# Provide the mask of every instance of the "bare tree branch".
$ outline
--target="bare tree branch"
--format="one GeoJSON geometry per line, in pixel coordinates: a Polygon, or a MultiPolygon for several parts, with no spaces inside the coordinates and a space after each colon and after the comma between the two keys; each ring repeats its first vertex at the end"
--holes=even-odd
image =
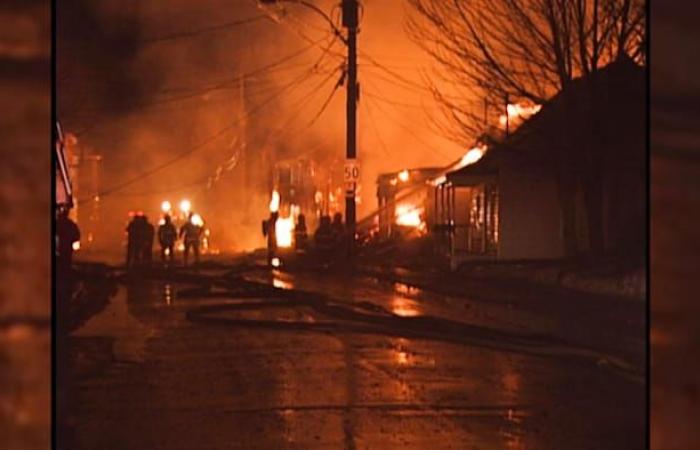
{"type": "Polygon", "coordinates": [[[500,103],[506,93],[515,101],[543,103],[565,87],[575,78],[589,74],[613,61],[622,54],[626,54],[638,62],[644,62],[645,13],[643,0],[407,0],[411,11],[407,29],[412,38],[435,59],[441,69],[432,76],[431,90],[445,110],[440,128],[459,138],[459,142],[469,142],[483,132],[484,122],[481,111],[484,100],[492,104],[500,103]],[[455,99],[455,93],[466,97],[455,99]]]}

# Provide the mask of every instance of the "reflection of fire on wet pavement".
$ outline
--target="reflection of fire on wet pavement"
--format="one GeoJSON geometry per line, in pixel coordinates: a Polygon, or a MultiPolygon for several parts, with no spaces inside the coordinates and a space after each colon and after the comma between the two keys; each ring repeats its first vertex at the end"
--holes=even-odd
{"type": "MultiPolygon", "coordinates": [[[[77,415],[81,433],[78,449],[150,448],[154,445],[171,448],[227,448],[231,441],[253,443],[265,448],[370,447],[447,448],[457,442],[477,448],[557,448],[587,449],[595,439],[590,429],[572,430],[567,421],[603,423],[606,439],[621,443],[625,438],[614,408],[595,413],[589,408],[624,398],[623,404],[632,404],[642,386],[618,375],[587,357],[547,355],[533,356],[524,347],[546,349],[545,341],[526,342],[516,335],[464,322],[429,316],[432,309],[423,304],[426,293],[403,285],[380,287],[356,278],[357,292],[385,292],[375,297],[332,297],[298,287],[309,283],[294,273],[274,271],[261,274],[266,281],[237,285],[222,275],[202,275],[207,285],[143,279],[127,279],[103,309],[88,319],[73,335],[72,342],[77,378],[77,415]],[[108,440],[101,417],[112,417],[113,434],[108,440]],[[125,428],[139,431],[125,435],[117,431],[125,428]],[[568,446],[573,435],[580,444],[568,446]],[[558,443],[549,447],[542,442],[558,443]]],[[[631,415],[629,427],[638,421],[631,415]]]]}

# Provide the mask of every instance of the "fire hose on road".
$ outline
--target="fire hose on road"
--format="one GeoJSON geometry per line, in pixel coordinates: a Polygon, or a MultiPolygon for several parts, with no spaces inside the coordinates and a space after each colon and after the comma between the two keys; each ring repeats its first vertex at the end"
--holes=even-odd
{"type": "Polygon", "coordinates": [[[317,293],[278,288],[237,277],[233,279],[220,278],[205,286],[180,291],[178,295],[227,299],[226,303],[193,307],[186,312],[187,319],[195,323],[283,332],[298,331],[330,334],[337,333],[367,334],[437,341],[545,357],[573,358],[607,368],[631,381],[644,382],[643,369],[619,357],[590,348],[545,336],[513,333],[452,320],[428,316],[399,316],[372,302],[340,302],[317,293]],[[295,319],[272,319],[246,318],[245,313],[254,312],[266,311],[294,313],[295,319]],[[212,289],[212,284],[222,289],[212,289]]]}

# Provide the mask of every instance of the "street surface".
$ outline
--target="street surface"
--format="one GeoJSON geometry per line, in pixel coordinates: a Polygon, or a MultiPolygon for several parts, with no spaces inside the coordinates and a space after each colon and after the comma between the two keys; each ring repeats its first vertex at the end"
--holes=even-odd
{"type": "Polygon", "coordinates": [[[337,449],[643,449],[645,440],[646,390],[644,383],[644,306],[633,302],[604,307],[591,298],[589,305],[567,306],[564,298],[537,299],[536,292],[517,295],[494,286],[458,297],[439,295],[359,275],[343,276],[332,273],[290,273],[253,269],[243,272],[244,282],[223,268],[170,277],[122,276],[115,294],[101,311],[89,314],[70,337],[75,384],[73,390],[76,438],[72,449],[337,449]]]}

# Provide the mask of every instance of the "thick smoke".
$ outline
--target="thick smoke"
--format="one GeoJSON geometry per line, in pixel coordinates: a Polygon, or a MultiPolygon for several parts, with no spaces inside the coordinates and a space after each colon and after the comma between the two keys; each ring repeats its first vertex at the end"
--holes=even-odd
{"type": "MultiPolygon", "coordinates": [[[[112,1],[67,0],[58,5],[58,85],[59,115],[68,130],[78,134],[79,147],[102,154],[101,234],[117,249],[128,212],[142,210],[153,219],[158,218],[160,202],[166,198],[175,203],[187,196],[212,227],[215,243],[224,250],[247,249],[263,244],[259,223],[267,215],[272,161],[305,155],[323,166],[342,166],[345,153],[345,86],[337,87],[346,50],[340,40],[330,44],[329,26],[315,14],[292,4],[282,9],[261,9],[252,1],[170,1],[129,3],[112,1]],[[250,23],[225,26],[251,17],[250,23]],[[276,19],[255,19],[264,14],[273,15],[276,19]]],[[[360,217],[376,208],[375,181],[378,173],[419,166],[443,165],[460,156],[461,150],[430,130],[428,116],[437,111],[429,92],[422,88],[424,72],[430,69],[431,61],[409,40],[404,31],[405,12],[401,0],[364,2],[359,40],[361,97],[358,109],[358,153],[362,169],[360,217]]],[[[334,19],[340,19],[335,0],[315,3],[334,19]]]]}

